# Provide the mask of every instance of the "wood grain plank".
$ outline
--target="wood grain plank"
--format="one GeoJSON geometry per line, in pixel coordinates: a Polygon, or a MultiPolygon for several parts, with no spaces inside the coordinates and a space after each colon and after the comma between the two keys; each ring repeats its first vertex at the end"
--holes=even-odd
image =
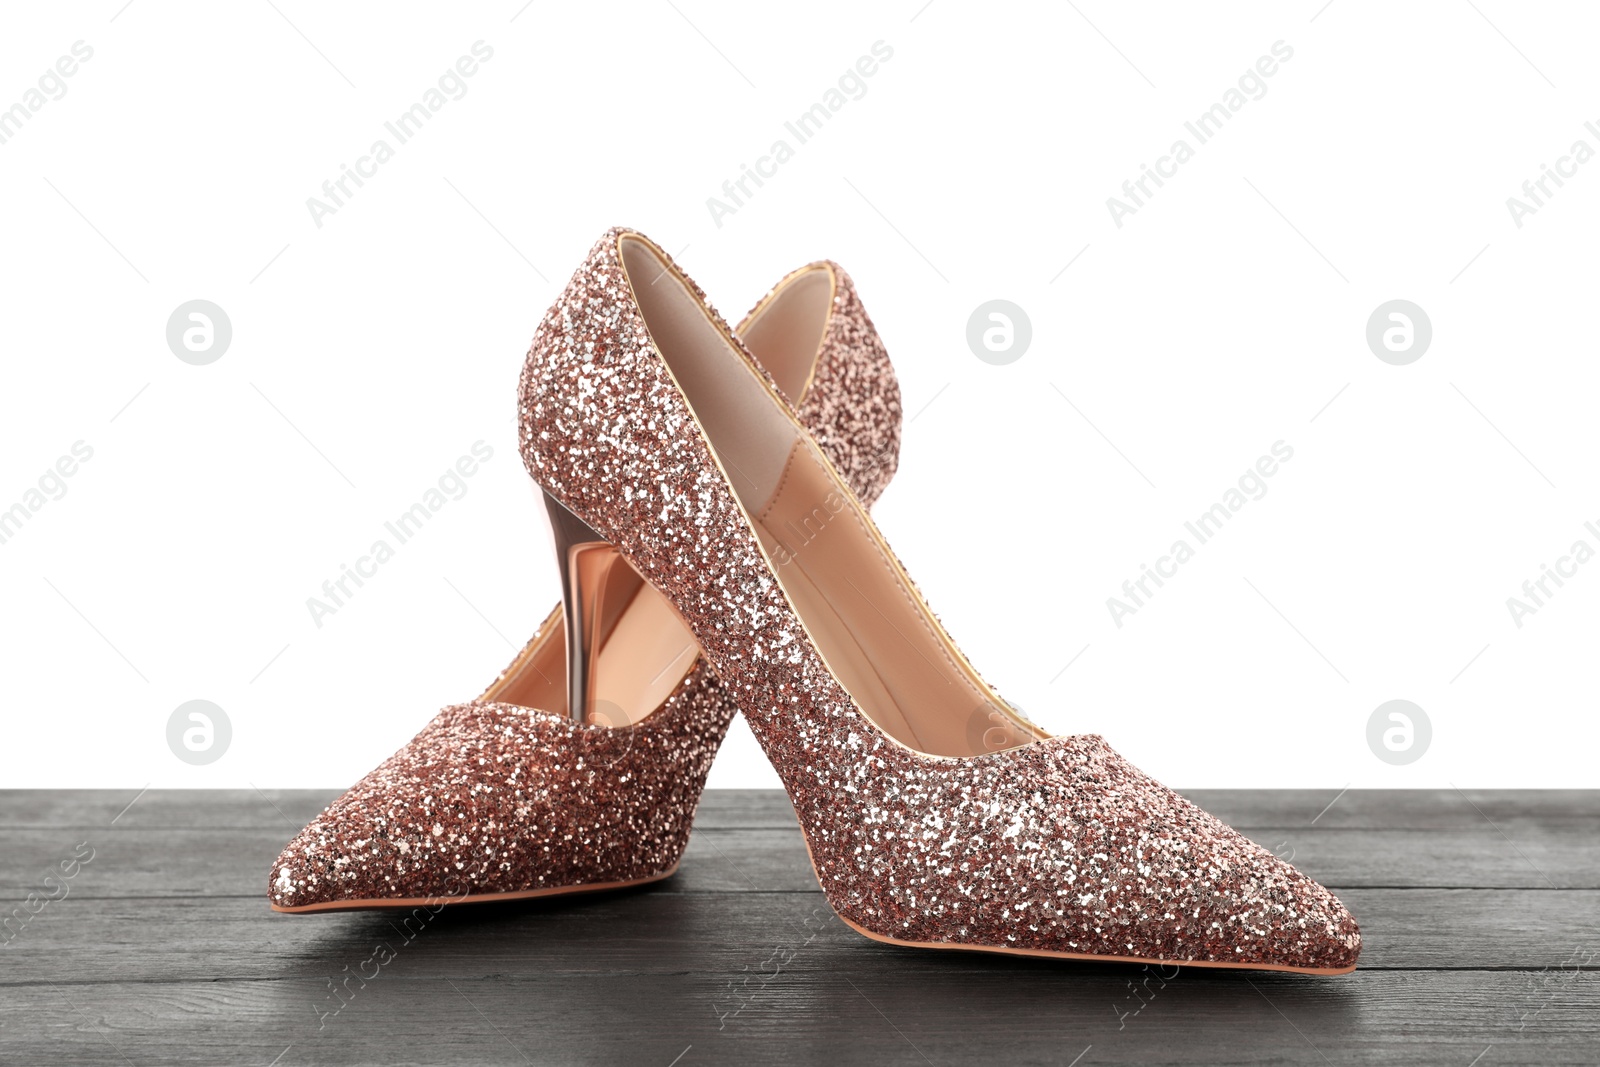
{"type": "MultiPolygon", "coordinates": [[[[679,893],[669,887],[500,905],[470,905],[429,913],[362,912],[285,915],[269,912],[263,900],[237,898],[97,900],[68,896],[11,929],[0,984],[49,981],[57,976],[93,974],[99,979],[168,981],[326,976],[367,956],[375,943],[408,938],[409,956],[452,978],[494,975],[715,972],[755,966],[776,948],[806,945],[798,970],[918,966],[926,951],[885,948],[858,935],[835,917],[820,893],[679,893]]],[[[1578,953],[1600,968],[1600,891],[1438,890],[1352,890],[1343,897],[1364,928],[1363,967],[1377,969],[1485,969],[1558,967],[1578,953]]],[[[967,962],[939,965],[984,967],[966,953],[967,962]]]]}
{"type": "Polygon", "coordinates": [[[681,974],[666,982],[653,975],[515,977],[451,980],[416,976],[413,961],[399,957],[351,994],[335,1016],[326,986],[312,980],[164,985],[113,982],[6,989],[7,1025],[0,1029],[0,1060],[9,1063],[125,1063],[384,1064],[669,1064],[682,1054],[681,1064],[1068,1064],[1081,1054],[1081,1064],[1469,1064],[1485,1052],[1479,1064],[1593,1064],[1600,1047],[1600,982],[1502,972],[1362,973],[1335,980],[1187,971],[1164,983],[1141,972],[999,960],[979,974],[950,957],[936,957],[911,976],[891,971],[779,972],[742,989],[731,989],[725,975],[681,974]]]}
{"type": "Polygon", "coordinates": [[[267,912],[262,894],[267,867],[284,841],[336,793],[328,791],[147,792],[86,791],[0,791],[0,893],[16,901],[81,840],[97,850],[62,898],[10,932],[0,956],[0,1063],[535,1063],[882,1063],[1094,1063],[1600,1063],[1599,793],[1350,792],[1339,798],[1313,791],[1206,791],[1196,800],[1338,890],[1364,925],[1363,970],[1339,980],[1195,970],[1173,972],[896,948],[862,939],[836,919],[817,890],[790,810],[780,791],[708,795],[680,875],[654,888],[589,897],[448,910],[412,922],[379,912],[285,917],[267,912]],[[331,983],[355,992],[336,1015],[331,983]],[[394,958],[376,965],[377,944],[394,958]]]}
{"type": "Polygon", "coordinates": [[[1196,804],[1238,829],[1318,827],[1326,829],[1443,830],[1478,830],[1495,825],[1508,830],[1535,825],[1548,828],[1576,826],[1600,833],[1600,790],[1349,789],[1307,790],[1244,789],[1233,790],[1199,789],[1181,791],[1196,804]]]}

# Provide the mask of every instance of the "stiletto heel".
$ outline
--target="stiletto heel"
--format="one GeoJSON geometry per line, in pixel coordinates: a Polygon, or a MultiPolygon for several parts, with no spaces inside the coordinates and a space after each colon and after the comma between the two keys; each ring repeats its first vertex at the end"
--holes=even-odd
{"type": "Polygon", "coordinates": [[[606,580],[618,567],[632,572],[611,545],[545,491],[541,490],[551,526],[561,583],[563,612],[567,641],[567,688],[568,714],[575,723],[587,722],[594,702],[590,686],[590,665],[605,636],[603,630],[607,618],[615,616],[605,608],[623,598],[616,596],[615,584],[606,580]],[[609,601],[605,593],[610,585],[613,595],[609,601]]]}
{"type": "MultiPolygon", "coordinates": [[[[299,912],[511,899],[635,885],[668,877],[677,867],[711,762],[737,708],[703,658],[695,638],[669,603],[586,523],[547,496],[564,597],[512,662],[478,699],[446,708],[410,742],[338,799],[285,847],[270,873],[268,895],[275,911],[299,912]]],[[[897,466],[901,413],[899,389],[889,359],[847,275],[833,263],[816,262],[784,277],[739,327],[752,331],[750,372],[777,384],[862,499],[876,499],[897,466]]]]}
{"type": "Polygon", "coordinates": [[[593,532],[613,545],[683,619],[785,783],[823,892],[844,921],[871,938],[904,945],[1078,958],[1339,974],[1355,968],[1360,932],[1345,907],[1323,887],[1133,767],[1096,735],[1050,736],[1017,715],[979,675],[928,607],[830,455],[786,405],[772,379],[753,369],[738,340],[661,248],[636,232],[615,229],[602,237],[539,326],[523,372],[521,398],[523,459],[534,480],[593,532]]]}

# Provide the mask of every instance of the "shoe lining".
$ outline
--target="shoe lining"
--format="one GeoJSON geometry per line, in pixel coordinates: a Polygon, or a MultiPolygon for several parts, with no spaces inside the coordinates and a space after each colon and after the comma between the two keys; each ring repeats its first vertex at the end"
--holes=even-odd
{"type": "MultiPolygon", "coordinates": [[[[590,719],[611,726],[632,725],[655,713],[694,667],[700,650],[691,632],[670,603],[618,556],[601,597],[607,606],[589,675],[595,702],[590,719]]],[[[753,312],[742,336],[750,352],[772,374],[780,389],[798,405],[810,386],[832,305],[833,277],[826,267],[814,266],[793,273],[753,312]]],[[[479,698],[568,715],[565,630],[559,605],[521,652],[511,668],[479,698]]]]}
{"type": "Polygon", "coordinates": [[[629,279],[655,279],[632,287],[652,338],[693,409],[814,645],[863,713],[903,745],[937,756],[971,756],[1026,743],[1043,735],[1024,723],[982,682],[920,600],[881,543],[858,501],[705,311],[700,300],[648,242],[624,234],[618,247],[629,279]]]}

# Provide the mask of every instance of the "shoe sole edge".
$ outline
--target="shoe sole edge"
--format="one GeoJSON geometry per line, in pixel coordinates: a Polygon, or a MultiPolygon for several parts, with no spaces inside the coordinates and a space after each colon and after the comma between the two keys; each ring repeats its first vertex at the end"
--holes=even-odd
{"type": "Polygon", "coordinates": [[[282,906],[269,901],[270,911],[287,914],[301,914],[338,911],[395,910],[410,908],[515,901],[616,890],[653,884],[672,877],[679,867],[675,863],[672,868],[662,873],[638,879],[591,883],[494,893],[469,894],[459,897],[436,897],[360,898],[321,902],[298,906],[282,906]]]}
{"type": "Polygon", "coordinates": [[[1107,963],[1123,963],[1181,967],[1194,967],[1295,973],[1319,976],[1338,976],[1352,973],[1356,968],[1355,963],[1343,968],[1314,968],[1282,964],[1195,960],[1165,959],[992,946],[964,943],[907,941],[872,932],[839,914],[840,920],[858,933],[874,941],[905,948],[968,951],[996,954],[1107,963]]]}

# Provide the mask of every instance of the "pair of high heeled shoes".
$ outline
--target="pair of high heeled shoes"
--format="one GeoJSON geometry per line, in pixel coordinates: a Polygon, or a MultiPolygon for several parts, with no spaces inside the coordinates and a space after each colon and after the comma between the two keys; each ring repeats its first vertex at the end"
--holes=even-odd
{"type": "Polygon", "coordinates": [[[519,382],[520,450],[551,514],[564,602],[478,700],[446,708],[414,739],[336,801],[284,849],[269,878],[271,906],[293,912],[522,898],[650,883],[675,872],[712,759],[733,715],[741,711],[787,787],[819,882],[839,917],[869,938],[911,946],[1338,974],[1353,970],[1361,943],[1355,920],[1328,890],[1132,766],[1096,735],[1051,736],[1022,717],[983,681],[939,624],[866,512],[897,468],[901,410],[897,384],[883,347],[846,273],[827,262],[788,275],[733,331],[659,246],[621,228],[603,235],[538,327],[519,382]]]}

